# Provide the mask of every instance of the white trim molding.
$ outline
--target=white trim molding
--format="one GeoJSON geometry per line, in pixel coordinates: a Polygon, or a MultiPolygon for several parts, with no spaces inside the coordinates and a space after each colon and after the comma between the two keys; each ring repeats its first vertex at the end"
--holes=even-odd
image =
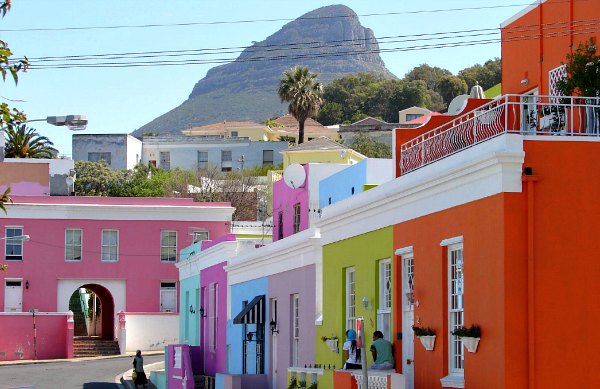
{"type": "Polygon", "coordinates": [[[402,256],[408,254],[413,253],[413,246],[407,246],[402,248],[396,249],[395,254],[395,255],[399,256],[402,256]]]}
{"type": "Polygon", "coordinates": [[[462,234],[461,236],[458,236],[442,240],[440,243],[440,246],[448,246],[461,243],[464,241],[462,234]]]}
{"type": "Polygon", "coordinates": [[[459,374],[451,374],[447,376],[440,379],[441,385],[442,387],[447,388],[464,388],[465,386],[464,376],[459,374]]]}
{"type": "Polygon", "coordinates": [[[316,225],[321,231],[321,240],[323,245],[332,243],[448,209],[502,193],[520,193],[522,189],[522,167],[524,159],[523,136],[516,134],[504,134],[477,145],[349,198],[325,207],[321,218],[316,225]]]}

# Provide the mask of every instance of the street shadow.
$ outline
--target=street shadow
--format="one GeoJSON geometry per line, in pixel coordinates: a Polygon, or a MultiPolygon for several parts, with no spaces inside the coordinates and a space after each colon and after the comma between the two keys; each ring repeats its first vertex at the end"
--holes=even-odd
{"type": "Polygon", "coordinates": [[[101,382],[93,382],[89,383],[84,383],[83,388],[84,389],[118,389],[119,385],[115,383],[101,382]]]}

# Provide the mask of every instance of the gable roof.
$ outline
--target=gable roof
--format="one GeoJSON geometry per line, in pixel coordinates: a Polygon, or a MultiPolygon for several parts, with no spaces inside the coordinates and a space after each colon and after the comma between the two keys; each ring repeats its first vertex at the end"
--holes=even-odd
{"type": "Polygon", "coordinates": [[[388,124],[388,123],[382,120],[375,118],[371,117],[368,117],[363,119],[351,124],[354,125],[361,125],[384,124],[388,124]]]}
{"type": "Polygon", "coordinates": [[[291,146],[286,150],[281,151],[284,152],[309,151],[318,151],[341,150],[348,150],[349,148],[342,145],[326,137],[322,136],[317,138],[316,138],[298,145],[291,146]]]}

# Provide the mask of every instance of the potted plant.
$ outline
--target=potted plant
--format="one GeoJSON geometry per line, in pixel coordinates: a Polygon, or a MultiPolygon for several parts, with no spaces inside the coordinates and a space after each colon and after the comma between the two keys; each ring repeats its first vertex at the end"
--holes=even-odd
{"type": "Polygon", "coordinates": [[[467,328],[468,327],[461,326],[453,330],[451,333],[459,338],[465,346],[469,352],[473,353],[476,352],[481,335],[481,330],[479,326],[474,324],[467,328]]]}
{"type": "Polygon", "coordinates": [[[419,339],[424,347],[426,351],[432,351],[434,348],[436,336],[435,332],[436,331],[429,327],[412,326],[414,333],[419,339]]]}

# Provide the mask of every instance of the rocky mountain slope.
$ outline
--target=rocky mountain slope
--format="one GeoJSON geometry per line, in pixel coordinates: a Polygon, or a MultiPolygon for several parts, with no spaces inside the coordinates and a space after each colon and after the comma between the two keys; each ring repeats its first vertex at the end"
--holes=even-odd
{"type": "Polygon", "coordinates": [[[361,25],[355,12],[344,5],[333,5],[314,10],[287,24],[274,34],[244,50],[234,62],[210,69],[205,77],[196,83],[188,99],[184,103],[159,117],[135,131],[133,135],[140,135],[145,132],[153,132],[161,134],[177,133],[189,127],[223,121],[264,121],[269,117],[286,113],[286,106],[280,103],[277,93],[278,83],[284,71],[297,65],[310,67],[311,71],[319,73],[319,81],[327,83],[336,78],[359,72],[375,72],[390,78],[396,78],[386,68],[379,55],[378,43],[372,31],[361,25]]]}

